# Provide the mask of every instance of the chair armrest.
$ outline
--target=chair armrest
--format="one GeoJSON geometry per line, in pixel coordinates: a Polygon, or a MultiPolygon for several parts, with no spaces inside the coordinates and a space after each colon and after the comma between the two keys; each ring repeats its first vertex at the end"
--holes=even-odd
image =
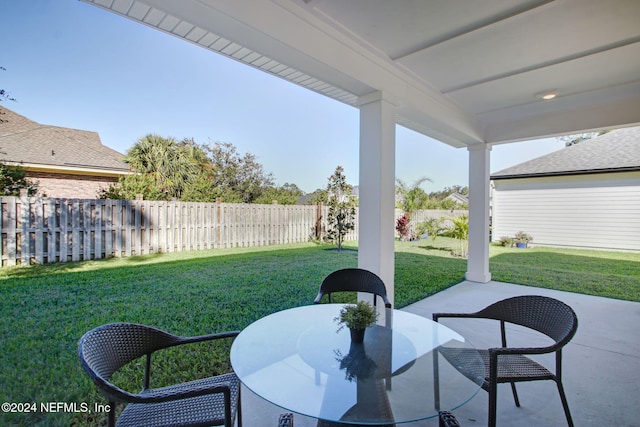
{"type": "Polygon", "coordinates": [[[313,302],[315,304],[319,304],[323,295],[323,293],[318,293],[316,297],[313,302]]]}
{"type": "Polygon", "coordinates": [[[178,386],[173,386],[162,388],[147,390],[131,396],[132,402],[141,403],[154,403],[170,401],[218,393],[224,393],[230,395],[231,389],[231,382],[220,382],[213,384],[208,384],[190,385],[190,383],[185,383],[178,386]]]}
{"type": "Polygon", "coordinates": [[[179,341],[174,345],[179,345],[193,343],[208,341],[218,339],[233,338],[239,335],[240,331],[230,331],[226,332],[189,337],[178,337],[179,341]]]}
{"type": "Polygon", "coordinates": [[[388,299],[387,296],[381,295],[379,296],[382,298],[386,308],[392,309],[392,305],[388,299]]]}
{"type": "Polygon", "coordinates": [[[439,318],[443,317],[454,318],[485,318],[477,313],[433,313],[432,315],[432,319],[437,322],[439,318]]]}
{"type": "MultiPolygon", "coordinates": [[[[192,384],[195,382],[189,382],[177,385],[155,389],[144,390],[139,393],[132,393],[118,387],[98,377],[93,380],[108,396],[109,398],[119,402],[136,403],[153,403],[169,401],[198,396],[219,393],[230,393],[231,387],[231,382],[227,381],[222,381],[209,384],[192,384]]],[[[236,374],[226,374],[230,376],[236,374]]]]}
{"type": "Polygon", "coordinates": [[[554,345],[542,347],[504,347],[492,348],[488,349],[489,355],[521,355],[527,355],[544,354],[551,353],[557,350],[558,346],[554,344],[554,345]]]}

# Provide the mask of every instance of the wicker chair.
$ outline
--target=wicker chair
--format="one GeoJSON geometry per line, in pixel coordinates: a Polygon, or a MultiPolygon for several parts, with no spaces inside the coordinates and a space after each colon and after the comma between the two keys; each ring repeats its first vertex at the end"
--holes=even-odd
{"type": "Polygon", "coordinates": [[[567,305],[555,299],[542,296],[518,296],[497,302],[475,313],[433,313],[433,321],[446,317],[493,319],[500,322],[502,347],[479,350],[485,366],[484,378],[474,377],[474,370],[470,365],[478,355],[474,350],[440,347],[437,351],[441,354],[457,369],[471,379],[480,383],[482,388],[489,393],[488,427],[496,426],[497,384],[510,382],[516,406],[520,406],[515,384],[517,382],[541,380],[553,380],[557,385],[568,425],[574,426],[561,380],[562,358],[562,349],[572,338],[577,330],[578,320],[574,311],[567,305]],[[551,338],[554,342],[550,346],[517,348],[507,346],[505,323],[523,326],[539,332],[551,338]],[[526,355],[555,353],[555,374],[526,355]]]}
{"type": "Polygon", "coordinates": [[[391,308],[392,306],[388,299],[385,284],[377,275],[367,270],[356,268],[349,268],[335,271],[326,276],[321,284],[319,292],[314,301],[315,305],[319,303],[324,295],[328,295],[328,301],[331,302],[331,294],[335,292],[353,291],[370,293],[374,294],[374,307],[376,304],[377,296],[381,298],[387,308],[391,308]]]}
{"type": "Polygon", "coordinates": [[[99,389],[108,398],[110,406],[109,426],[130,426],[134,427],[153,426],[204,426],[221,425],[232,427],[237,413],[238,427],[241,427],[240,394],[239,380],[234,373],[230,373],[161,388],[150,388],[150,378],[151,356],[155,351],[175,346],[225,338],[232,338],[238,335],[238,331],[192,337],[179,337],[151,327],[128,323],[114,323],[98,327],[86,333],[79,341],[78,354],[83,368],[99,389]],[[110,383],[110,377],[127,363],[146,355],[145,377],[143,390],[137,394],[130,393],[110,383]],[[121,402],[128,403],[115,423],[116,404],[121,402]]]}

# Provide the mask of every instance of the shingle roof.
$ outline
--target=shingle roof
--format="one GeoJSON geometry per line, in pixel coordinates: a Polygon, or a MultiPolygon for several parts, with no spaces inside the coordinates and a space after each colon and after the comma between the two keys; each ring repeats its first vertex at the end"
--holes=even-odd
{"type": "Polygon", "coordinates": [[[40,124],[24,117],[4,107],[0,107],[0,159],[10,163],[22,163],[26,165],[34,165],[53,166],[63,169],[86,168],[125,172],[129,170],[128,165],[122,161],[124,155],[101,144],[99,133],[40,124]]]}
{"type": "Polygon", "coordinates": [[[454,201],[458,203],[469,203],[469,201],[468,196],[463,195],[459,193],[450,193],[446,198],[454,201]]]}
{"type": "Polygon", "coordinates": [[[551,153],[497,172],[491,175],[491,179],[503,179],[539,176],[570,175],[619,171],[640,170],[640,127],[632,127],[612,131],[601,136],[593,138],[551,153]]]}

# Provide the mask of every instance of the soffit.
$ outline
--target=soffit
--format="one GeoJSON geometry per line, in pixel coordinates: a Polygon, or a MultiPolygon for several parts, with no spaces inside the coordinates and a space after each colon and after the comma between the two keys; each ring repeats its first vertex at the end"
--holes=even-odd
{"type": "Polygon", "coordinates": [[[359,98],[378,91],[398,106],[398,123],[454,146],[466,146],[484,142],[501,143],[604,128],[621,127],[640,123],[640,2],[633,0],[486,0],[479,3],[462,0],[265,0],[185,0],[178,2],[167,0],[85,0],[351,105],[357,105],[359,98]],[[553,89],[559,96],[552,101],[542,101],[535,95],[553,89]]]}

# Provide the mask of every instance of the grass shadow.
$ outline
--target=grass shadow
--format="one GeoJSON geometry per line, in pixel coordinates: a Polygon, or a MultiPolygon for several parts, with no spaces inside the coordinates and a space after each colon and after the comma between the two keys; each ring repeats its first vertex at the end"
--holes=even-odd
{"type": "Polygon", "coordinates": [[[452,250],[452,248],[447,246],[440,246],[426,245],[425,245],[418,246],[418,247],[425,250],[431,250],[442,251],[451,252],[452,250]]]}

